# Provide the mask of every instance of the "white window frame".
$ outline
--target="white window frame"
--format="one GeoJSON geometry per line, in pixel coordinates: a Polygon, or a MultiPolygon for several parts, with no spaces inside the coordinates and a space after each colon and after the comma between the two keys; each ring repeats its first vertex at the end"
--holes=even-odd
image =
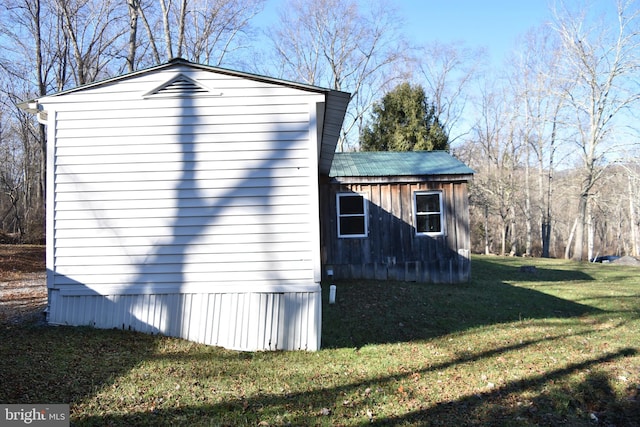
{"type": "Polygon", "coordinates": [[[415,191],[413,194],[413,217],[415,234],[419,236],[441,236],[446,235],[446,226],[444,210],[443,191],[415,191]],[[435,232],[421,231],[418,230],[418,217],[423,215],[439,215],[440,219],[440,231],[435,232]],[[439,212],[418,212],[418,205],[417,200],[418,196],[422,196],[425,195],[438,195],[439,207],[439,212]]]}
{"type": "Polygon", "coordinates": [[[336,208],[337,228],[338,238],[364,238],[368,237],[368,201],[366,195],[361,193],[351,192],[341,192],[336,194],[336,208]],[[363,214],[340,214],[340,199],[343,197],[353,197],[358,196],[362,198],[363,208],[363,214]],[[340,224],[343,217],[364,217],[364,234],[343,234],[341,228],[340,224]]]}

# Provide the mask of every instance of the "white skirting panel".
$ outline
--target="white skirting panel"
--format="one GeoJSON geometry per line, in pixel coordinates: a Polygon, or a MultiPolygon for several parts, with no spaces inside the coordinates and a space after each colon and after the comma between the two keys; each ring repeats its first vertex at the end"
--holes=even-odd
{"type": "Polygon", "coordinates": [[[321,291],[264,293],[257,292],[237,293],[169,293],[165,294],[77,295],[50,288],[48,319],[49,323],[60,325],[87,326],[106,329],[116,328],[183,338],[191,341],[243,351],[276,350],[318,350],[320,346],[321,316],[321,291]]]}

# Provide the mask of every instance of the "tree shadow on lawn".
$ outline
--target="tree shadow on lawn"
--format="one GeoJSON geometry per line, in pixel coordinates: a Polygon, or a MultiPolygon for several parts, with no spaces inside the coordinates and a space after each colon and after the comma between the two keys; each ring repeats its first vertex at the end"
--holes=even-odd
{"type": "MultiPolygon", "coordinates": [[[[413,394],[412,387],[421,387],[416,382],[416,378],[460,364],[491,357],[501,353],[525,348],[541,341],[533,340],[455,359],[421,369],[403,373],[391,373],[387,376],[360,380],[330,387],[309,387],[308,391],[288,393],[260,393],[249,397],[235,396],[218,403],[166,408],[120,414],[111,413],[79,417],[77,425],[103,426],[207,425],[223,426],[238,425],[433,425],[583,425],[597,417],[610,425],[633,426],[640,412],[639,402],[631,398],[623,400],[617,398],[610,384],[611,379],[605,374],[597,371],[599,365],[613,362],[636,355],[636,349],[626,348],[519,380],[513,380],[497,388],[464,396],[456,400],[424,404],[413,394]],[[551,390],[571,375],[588,371],[585,381],[570,388],[551,390]],[[398,411],[399,415],[375,414],[378,405],[389,405],[390,400],[396,401],[393,411],[398,411]],[[528,396],[526,402],[515,402],[522,393],[528,396]],[[552,392],[565,394],[560,399],[552,392]],[[403,410],[417,405],[420,409],[403,410]]],[[[561,338],[544,338],[545,341],[561,338]]]]}
{"type": "MultiPolygon", "coordinates": [[[[362,422],[383,425],[467,424],[478,421],[486,425],[493,420],[524,417],[530,422],[552,425],[562,421],[544,411],[556,404],[542,389],[561,377],[635,354],[636,349],[624,349],[582,362],[509,383],[497,389],[420,409],[396,411],[402,415],[373,416],[370,420],[364,414],[381,396],[376,389],[367,393],[367,388],[380,387],[391,397],[409,405],[412,397],[398,390],[398,383],[412,381],[411,375],[437,371],[456,365],[494,357],[503,352],[522,350],[541,341],[552,341],[564,337],[545,337],[477,353],[465,353],[439,364],[431,365],[415,372],[394,371],[387,376],[358,380],[343,385],[323,387],[321,383],[300,393],[261,393],[245,398],[239,393],[222,399],[219,403],[151,409],[147,406],[129,414],[118,414],[114,408],[74,417],[74,424],[87,425],[237,425],[238,420],[247,420],[246,424],[255,425],[262,419],[286,421],[286,413],[296,414],[288,421],[295,425],[333,425],[345,422],[352,424],[361,416],[362,422]],[[508,395],[530,391],[535,394],[529,406],[515,409],[508,395]],[[351,396],[351,402],[342,404],[345,396],[351,396]]],[[[336,305],[327,304],[328,286],[323,286],[324,312],[323,338],[325,347],[360,347],[367,344],[405,342],[432,338],[475,327],[527,319],[570,318],[600,312],[595,308],[533,290],[506,284],[497,276],[490,279],[462,285],[439,285],[391,282],[361,282],[339,283],[336,305]]],[[[204,355],[190,352],[177,354],[158,354],[159,337],[125,331],[84,328],[0,325],[0,403],[79,403],[107,387],[116,385],[117,379],[141,363],[163,357],[167,362],[197,360],[204,355]]],[[[596,390],[597,396],[576,404],[572,411],[577,412],[589,407],[607,414],[599,419],[614,420],[610,408],[616,409],[622,418],[639,413],[634,401],[620,402],[611,396],[607,378],[598,377],[596,372],[567,395],[589,394],[580,390],[596,390]],[[608,406],[602,410],[596,404],[599,398],[608,406]]],[[[213,352],[212,357],[229,357],[228,363],[253,357],[245,353],[213,352]]],[[[590,280],[583,275],[574,273],[567,280],[590,280]]],[[[199,390],[204,399],[211,392],[207,388],[199,390]]],[[[278,358],[279,352],[262,356],[278,358]]]]}
{"type": "MultiPolygon", "coordinates": [[[[207,385],[217,383],[202,371],[202,378],[175,378],[202,382],[197,389],[203,403],[179,406],[169,403],[153,408],[154,391],[148,397],[142,389],[139,398],[149,400],[125,413],[113,407],[93,408],[74,416],[74,425],[256,425],[265,420],[271,425],[453,425],[554,425],[587,422],[591,411],[599,420],[620,426],[631,425],[640,413],[635,395],[622,401],[613,394],[610,383],[613,379],[598,371],[599,365],[634,356],[636,349],[625,348],[562,367],[535,371],[528,377],[450,401],[425,404],[410,389],[416,378],[459,365],[493,358],[510,351],[522,351],[541,342],[550,342],[581,334],[570,333],[515,343],[476,353],[462,353],[443,362],[430,364],[409,372],[393,368],[388,375],[355,380],[337,385],[314,381],[303,392],[261,392],[246,396],[240,391],[218,397],[207,385]],[[559,385],[567,376],[588,371],[586,380],[567,389],[559,385]],[[389,399],[397,400],[388,414],[375,414],[377,404],[386,406],[389,399]],[[522,393],[530,397],[521,404],[515,401],[522,393]]],[[[325,335],[334,346],[358,347],[368,343],[390,343],[431,338],[473,327],[523,319],[568,318],[594,313],[597,309],[528,289],[507,285],[497,278],[493,281],[461,285],[430,285],[380,282],[339,284],[337,304],[329,306],[325,301],[325,335]],[[327,331],[328,325],[336,326],[336,331],[327,331]]],[[[117,379],[141,363],[161,359],[170,365],[177,362],[197,364],[209,357],[222,358],[227,366],[243,365],[253,354],[222,351],[159,354],[158,346],[163,338],[125,331],[86,328],[7,326],[0,330],[2,355],[0,370],[0,403],[59,402],[76,404],[88,398],[100,405],[98,393],[106,387],[117,387],[117,379]],[[65,372],[61,377],[51,376],[52,372],[65,372]]],[[[275,367],[281,354],[276,352],[258,354],[254,357],[271,359],[275,367]]]]}
{"type": "MultiPolygon", "coordinates": [[[[219,372],[211,379],[207,375],[212,366],[219,366],[230,375],[241,372],[253,358],[266,359],[266,364],[276,371],[282,353],[239,353],[194,345],[202,350],[196,352],[177,346],[178,353],[158,353],[162,340],[174,340],[134,332],[76,327],[8,326],[0,330],[2,357],[0,361],[0,403],[64,402],[74,406],[89,398],[83,413],[74,413],[73,425],[93,426],[234,425],[472,425],[575,425],[576,420],[588,421],[591,410],[600,420],[619,426],[632,425],[640,413],[637,399],[617,399],[610,386],[611,378],[597,370],[601,364],[612,363],[637,354],[636,349],[624,348],[555,369],[547,369],[520,380],[514,380],[496,388],[463,396],[453,401],[420,403],[420,392],[411,388],[437,387],[425,380],[433,374],[460,365],[493,358],[505,353],[523,351],[540,343],[558,341],[582,334],[570,333],[518,342],[475,353],[465,353],[438,363],[425,363],[424,367],[404,370],[400,365],[390,369],[386,375],[350,380],[318,379],[299,382],[294,392],[261,392],[245,395],[241,389],[229,394],[217,394],[219,372]],[[150,390],[109,390],[110,399],[103,407],[98,393],[106,388],[119,388],[119,378],[141,363],[162,361],[161,365],[180,370],[181,364],[191,365],[189,373],[200,372],[197,376],[183,376],[173,373],[177,382],[185,384],[185,393],[195,393],[202,403],[176,405],[167,396],[177,390],[160,385],[156,387],[148,380],[140,387],[151,386],[150,390]],[[566,377],[579,372],[589,372],[583,383],[567,388],[561,385],[566,377]],[[137,403],[119,408],[112,406],[119,393],[130,400],[132,392],[137,403]],[[530,397],[521,405],[514,401],[522,394],[530,397]],[[375,413],[380,404],[388,413],[375,413]],[[210,366],[210,358],[223,359],[210,366]],[[192,391],[187,384],[197,384],[192,391]]],[[[355,351],[352,360],[355,369],[359,358],[371,357],[355,351]]],[[[315,354],[302,353],[300,363],[315,354]]],[[[342,376],[341,368],[334,367],[335,374],[342,376]]],[[[323,373],[331,376],[331,367],[323,373]]],[[[146,375],[144,370],[135,375],[146,375]]]]}
{"type": "Polygon", "coordinates": [[[356,281],[337,283],[336,304],[328,304],[328,285],[323,286],[323,320],[322,343],[323,348],[360,347],[365,345],[404,342],[428,339],[477,327],[530,319],[571,318],[601,312],[598,308],[531,289],[507,284],[507,280],[522,282],[527,280],[564,282],[593,280],[589,275],[580,272],[559,270],[537,269],[537,273],[524,273],[519,271],[519,267],[496,264],[491,267],[492,275],[475,279],[469,284],[431,284],[400,282],[356,281]]]}
{"type": "Polygon", "coordinates": [[[604,354],[600,357],[573,364],[523,379],[511,381],[501,387],[461,398],[450,402],[443,402],[433,407],[409,412],[400,416],[383,418],[375,421],[371,425],[440,425],[467,424],[488,426],[523,425],[597,425],[638,426],[640,418],[640,402],[637,398],[638,393],[636,385],[629,388],[626,398],[618,399],[611,384],[612,379],[604,372],[598,370],[599,365],[637,355],[637,350],[633,348],[624,348],[617,351],[604,354]],[[579,372],[587,372],[585,379],[571,387],[562,384],[564,378],[579,372]],[[515,395],[526,391],[534,396],[529,400],[524,399],[514,402],[515,395]]]}
{"type": "Polygon", "coordinates": [[[152,358],[155,353],[158,337],[121,330],[98,330],[86,327],[48,326],[39,322],[31,324],[0,324],[0,402],[20,404],[35,403],[73,403],[93,394],[101,388],[143,361],[152,358]]]}
{"type": "MultiPolygon", "coordinates": [[[[474,256],[472,262],[472,283],[488,281],[493,281],[510,282],[514,281],[521,282],[560,282],[593,281],[593,277],[586,273],[579,263],[569,264],[577,269],[566,268],[565,263],[562,268],[550,268],[554,264],[541,266],[538,259],[530,258],[504,257],[478,256],[474,256]]],[[[603,266],[601,263],[596,265],[603,266]]]]}

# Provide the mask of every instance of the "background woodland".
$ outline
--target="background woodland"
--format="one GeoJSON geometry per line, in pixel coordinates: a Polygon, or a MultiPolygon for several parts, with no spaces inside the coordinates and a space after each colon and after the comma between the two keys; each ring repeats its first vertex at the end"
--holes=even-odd
{"type": "Polygon", "coordinates": [[[635,0],[553,3],[549,20],[523,34],[504,63],[493,63],[483,48],[461,43],[417,45],[403,34],[403,23],[392,2],[347,0],[291,0],[284,3],[276,20],[264,23],[264,0],[1,0],[0,13],[0,241],[43,242],[46,144],[44,128],[33,116],[16,107],[20,102],[163,63],[177,56],[196,62],[281,78],[349,92],[352,97],[338,150],[358,150],[383,96],[405,82],[423,88],[433,114],[447,135],[450,151],[477,172],[471,188],[472,248],[473,252],[586,259],[605,254],[639,255],[640,195],[640,144],[638,122],[640,94],[640,2],[635,0]]]}

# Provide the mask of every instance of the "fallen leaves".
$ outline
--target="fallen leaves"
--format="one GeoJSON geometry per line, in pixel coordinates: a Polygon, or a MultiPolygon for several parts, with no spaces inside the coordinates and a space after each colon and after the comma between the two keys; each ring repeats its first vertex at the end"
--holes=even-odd
{"type": "Polygon", "coordinates": [[[41,314],[46,306],[47,294],[46,289],[45,260],[45,246],[15,245],[0,245],[0,322],[11,323],[17,323],[28,318],[36,318],[41,314]]]}

